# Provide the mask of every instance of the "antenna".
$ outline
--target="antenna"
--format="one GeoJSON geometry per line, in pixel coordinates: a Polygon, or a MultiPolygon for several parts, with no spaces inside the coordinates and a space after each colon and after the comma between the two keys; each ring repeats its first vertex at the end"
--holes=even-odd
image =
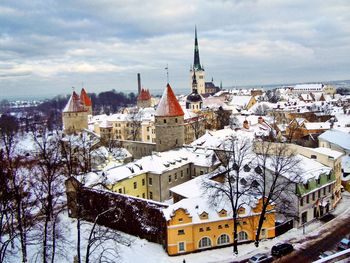
{"type": "Polygon", "coordinates": [[[169,83],[169,72],[168,63],[165,68],[167,76],[167,83],[169,83]]]}

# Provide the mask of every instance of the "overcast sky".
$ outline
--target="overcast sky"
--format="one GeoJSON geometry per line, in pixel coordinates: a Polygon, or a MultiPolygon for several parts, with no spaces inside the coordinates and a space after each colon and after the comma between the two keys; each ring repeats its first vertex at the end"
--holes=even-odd
{"type": "Polygon", "coordinates": [[[124,91],[137,91],[137,79],[136,74],[140,71],[143,86],[151,90],[159,90],[165,87],[166,81],[165,66],[169,64],[169,73],[170,83],[175,91],[189,87],[189,70],[193,60],[194,26],[198,28],[199,49],[201,62],[204,66],[207,80],[214,78],[214,83],[219,85],[221,80],[224,86],[255,85],[349,79],[350,59],[350,0],[319,1],[313,0],[217,0],[200,1],[128,0],[29,0],[0,0],[0,98],[18,96],[55,95],[71,92],[73,86],[80,90],[83,82],[89,92],[97,92],[113,89],[124,91]]]}

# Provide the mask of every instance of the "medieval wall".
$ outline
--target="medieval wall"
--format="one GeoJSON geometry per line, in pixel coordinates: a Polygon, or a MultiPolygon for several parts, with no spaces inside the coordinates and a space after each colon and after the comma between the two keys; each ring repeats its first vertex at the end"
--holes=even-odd
{"type": "Polygon", "coordinates": [[[97,216],[104,212],[106,213],[98,219],[98,224],[136,236],[140,237],[159,244],[166,245],[166,222],[161,210],[166,207],[166,205],[151,201],[132,197],[104,190],[98,190],[82,186],[77,180],[72,177],[66,181],[66,189],[68,209],[70,217],[77,218],[79,214],[82,219],[93,223],[97,216]]]}

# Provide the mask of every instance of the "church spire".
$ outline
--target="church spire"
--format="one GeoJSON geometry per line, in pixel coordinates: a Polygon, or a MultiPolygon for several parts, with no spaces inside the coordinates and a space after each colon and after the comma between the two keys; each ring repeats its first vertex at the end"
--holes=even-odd
{"type": "Polygon", "coordinates": [[[196,94],[198,93],[197,88],[197,84],[196,73],[194,69],[193,70],[192,85],[192,93],[196,93],[196,94]]]}
{"type": "Polygon", "coordinates": [[[200,64],[199,50],[198,45],[197,32],[196,25],[195,28],[195,37],[194,54],[194,62],[193,67],[197,70],[201,70],[202,68],[200,64]]]}

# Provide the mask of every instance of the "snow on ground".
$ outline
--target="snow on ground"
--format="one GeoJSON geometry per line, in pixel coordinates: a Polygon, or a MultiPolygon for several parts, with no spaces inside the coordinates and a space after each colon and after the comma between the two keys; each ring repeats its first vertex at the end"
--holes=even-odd
{"type": "MultiPolygon", "coordinates": [[[[232,246],[219,249],[215,249],[184,255],[169,257],[161,245],[142,239],[122,233],[122,236],[131,241],[130,246],[118,244],[119,253],[120,255],[119,262],[128,263],[136,263],[140,262],[145,263],[178,263],[184,260],[188,263],[212,263],[216,262],[223,263],[230,262],[234,260],[241,260],[246,259],[260,252],[269,252],[273,245],[280,242],[289,241],[293,243],[296,250],[306,245],[307,242],[314,242],[315,239],[322,238],[322,233],[329,231],[336,222],[335,220],[324,223],[317,220],[305,226],[305,234],[303,234],[303,228],[293,229],[278,237],[268,240],[261,241],[259,248],[256,248],[253,243],[238,245],[239,254],[237,256],[232,254],[232,246]]],[[[67,237],[67,242],[64,255],[57,257],[57,262],[68,263],[73,262],[74,255],[76,255],[76,251],[75,247],[77,234],[76,227],[76,219],[69,218],[66,212],[61,216],[61,226],[62,234],[67,237]]],[[[332,214],[339,219],[350,216],[350,209],[347,204],[350,198],[350,193],[343,193],[344,197],[332,214]]],[[[81,255],[85,256],[88,232],[93,224],[84,222],[82,228],[84,233],[84,237],[82,241],[82,246],[81,255]]],[[[30,262],[35,262],[33,253],[37,251],[34,247],[30,247],[29,252],[30,262]]],[[[19,253],[16,257],[12,258],[10,262],[19,262],[20,257],[19,253]]],[[[106,245],[110,247],[115,246],[113,242],[106,245]]]]}

